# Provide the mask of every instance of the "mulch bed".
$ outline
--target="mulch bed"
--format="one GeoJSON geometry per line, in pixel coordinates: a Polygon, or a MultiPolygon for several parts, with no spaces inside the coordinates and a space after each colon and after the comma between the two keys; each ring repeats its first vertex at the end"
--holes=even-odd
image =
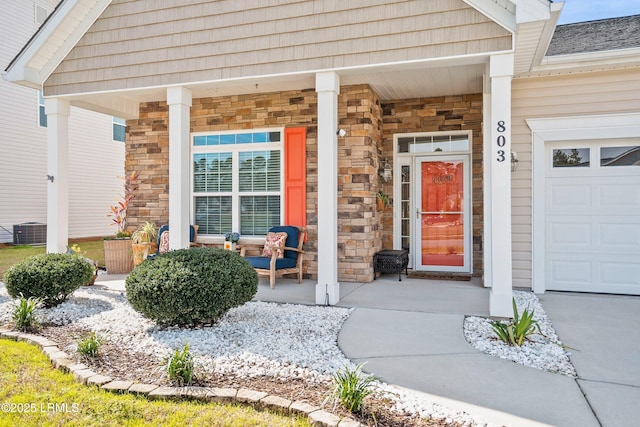
{"type": "MultiPolygon", "coordinates": [[[[324,402],[330,393],[331,384],[310,384],[300,379],[291,379],[283,381],[268,377],[242,378],[232,375],[219,375],[197,376],[196,370],[196,379],[191,385],[207,387],[234,388],[244,388],[265,392],[294,401],[303,401],[315,406],[321,407],[341,417],[348,416],[370,426],[391,427],[414,426],[418,427],[449,426],[460,425],[455,423],[447,423],[443,420],[425,420],[409,414],[401,414],[391,410],[389,402],[381,397],[367,397],[367,411],[363,414],[351,414],[340,406],[324,402]]],[[[112,344],[105,340],[100,347],[99,356],[92,360],[87,360],[76,353],[77,360],[89,366],[95,372],[116,379],[163,386],[171,386],[165,373],[163,363],[152,358],[148,354],[123,351],[120,347],[112,344]]],[[[69,354],[73,354],[78,339],[90,332],[75,325],[45,326],[37,333],[57,342],[60,348],[69,354]]]]}

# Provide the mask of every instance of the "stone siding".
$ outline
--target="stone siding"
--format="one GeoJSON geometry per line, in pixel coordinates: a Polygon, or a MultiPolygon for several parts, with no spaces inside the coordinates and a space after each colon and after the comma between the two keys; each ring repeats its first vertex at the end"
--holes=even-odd
{"type": "MultiPolygon", "coordinates": [[[[393,214],[391,206],[379,211],[376,207],[376,193],[381,189],[388,194],[393,194],[393,182],[383,183],[379,177],[379,168],[383,161],[393,162],[393,133],[473,129],[473,177],[474,273],[478,275],[482,268],[482,95],[474,95],[382,102],[368,85],[342,86],[338,102],[339,126],[347,131],[345,137],[338,138],[338,233],[339,281],[370,282],[373,278],[372,256],[379,250],[393,247],[393,214]]],[[[317,278],[317,183],[317,93],[312,89],[308,90],[193,99],[191,111],[191,132],[243,130],[276,127],[307,127],[307,217],[308,239],[304,247],[306,252],[304,266],[305,278],[317,278]]],[[[140,119],[127,121],[127,143],[125,169],[128,175],[135,170],[139,176],[139,188],[129,210],[129,228],[134,228],[145,221],[153,221],[159,224],[167,224],[169,215],[168,143],[168,106],[162,101],[140,104],[140,119]]]]}
{"type": "MultiPolygon", "coordinates": [[[[347,137],[339,140],[341,158],[339,184],[339,281],[369,281],[373,279],[372,258],[379,245],[380,228],[375,210],[376,177],[378,148],[381,138],[381,124],[380,103],[367,86],[342,87],[340,103],[341,126],[347,129],[347,137]]],[[[308,90],[212,98],[193,99],[191,111],[191,132],[242,130],[275,127],[307,127],[307,217],[308,239],[304,247],[306,252],[304,265],[305,277],[317,278],[317,170],[317,96],[315,90],[308,90]]],[[[165,102],[141,103],[139,120],[127,120],[127,134],[126,173],[136,171],[139,176],[139,189],[129,211],[129,224],[131,229],[145,221],[153,221],[160,225],[168,222],[168,108],[165,102]]]]}
{"type": "MultiPolygon", "coordinates": [[[[393,158],[393,134],[408,133],[472,130],[472,150],[471,155],[472,177],[473,276],[482,276],[483,268],[483,137],[482,129],[483,113],[483,101],[482,94],[470,94],[466,95],[387,101],[382,102],[383,122],[383,147],[382,154],[391,162],[393,158]]],[[[383,230],[383,240],[385,249],[393,247],[393,212],[385,211],[382,218],[383,230]]],[[[393,194],[393,183],[381,185],[386,194],[393,194]]]]}

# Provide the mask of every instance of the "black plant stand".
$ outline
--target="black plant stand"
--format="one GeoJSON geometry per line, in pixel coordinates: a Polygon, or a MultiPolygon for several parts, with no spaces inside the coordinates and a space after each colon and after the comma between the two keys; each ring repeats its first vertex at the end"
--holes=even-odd
{"type": "Polygon", "coordinates": [[[398,273],[399,281],[401,281],[401,272],[404,268],[406,276],[408,276],[408,250],[383,250],[375,254],[373,259],[374,275],[374,280],[377,279],[377,272],[384,273],[398,273]]]}

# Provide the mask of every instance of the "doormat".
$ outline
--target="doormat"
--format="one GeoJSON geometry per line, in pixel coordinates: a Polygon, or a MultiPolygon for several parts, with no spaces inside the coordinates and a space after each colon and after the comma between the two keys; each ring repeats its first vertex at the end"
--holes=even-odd
{"type": "Polygon", "coordinates": [[[464,281],[470,281],[471,277],[471,274],[457,273],[435,272],[413,271],[409,273],[409,278],[421,279],[436,280],[441,280],[464,281]]]}

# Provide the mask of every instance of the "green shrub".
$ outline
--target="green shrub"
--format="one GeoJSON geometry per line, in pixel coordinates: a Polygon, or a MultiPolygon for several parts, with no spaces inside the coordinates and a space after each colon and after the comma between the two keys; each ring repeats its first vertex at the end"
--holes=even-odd
{"type": "Polygon", "coordinates": [[[15,328],[24,332],[39,326],[39,324],[35,316],[35,311],[43,304],[39,298],[31,297],[27,299],[23,296],[21,294],[16,305],[12,313],[15,328]]]}
{"type": "Polygon", "coordinates": [[[491,325],[499,339],[512,346],[522,346],[525,340],[531,335],[538,331],[539,334],[544,336],[541,331],[537,321],[533,319],[534,314],[533,310],[525,309],[520,317],[514,297],[512,298],[513,314],[514,312],[513,320],[507,323],[503,323],[502,321],[491,321],[491,325]]]}
{"type": "Polygon", "coordinates": [[[255,271],[248,262],[234,252],[201,247],[171,251],[144,261],[129,274],[126,280],[126,295],[132,307],[146,317],[164,325],[191,326],[206,323],[213,323],[221,317],[230,309],[241,305],[251,300],[257,291],[258,278],[255,271]]]}
{"type": "Polygon", "coordinates": [[[180,386],[182,386],[190,384],[193,378],[193,374],[194,368],[193,359],[189,351],[189,345],[185,344],[182,351],[176,349],[172,355],[167,360],[166,371],[171,382],[180,386]]]}
{"type": "Polygon", "coordinates": [[[347,366],[342,370],[332,374],[333,388],[331,397],[335,400],[340,402],[346,409],[353,413],[359,412],[363,409],[364,399],[368,396],[373,393],[373,384],[375,381],[375,377],[368,375],[361,375],[361,369],[364,364],[358,364],[354,370],[350,370],[347,366]]]}
{"type": "Polygon", "coordinates": [[[53,307],[63,302],[78,288],[89,283],[93,275],[93,268],[83,257],[73,254],[46,253],[33,256],[15,264],[5,273],[4,280],[9,295],[15,298],[22,294],[25,298],[41,298],[44,307],[53,307]]]}
{"type": "Polygon", "coordinates": [[[94,358],[98,356],[99,348],[102,343],[103,339],[94,332],[92,332],[78,341],[77,348],[78,353],[87,358],[94,358]]]}

